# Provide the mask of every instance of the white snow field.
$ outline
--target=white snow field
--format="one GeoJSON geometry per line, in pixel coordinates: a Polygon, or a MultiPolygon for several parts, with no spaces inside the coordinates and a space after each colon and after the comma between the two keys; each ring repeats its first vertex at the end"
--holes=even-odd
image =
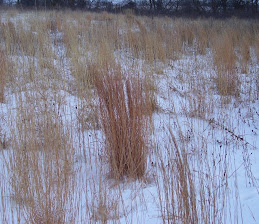
{"type": "Polygon", "coordinates": [[[241,48],[238,44],[233,49],[236,56],[233,70],[222,70],[232,77],[232,86],[227,86],[224,94],[220,88],[220,71],[216,62],[213,46],[209,44],[201,54],[199,50],[199,41],[194,37],[190,45],[187,38],[170,49],[168,44],[176,39],[177,33],[201,23],[208,33],[212,26],[217,26],[215,41],[224,35],[219,34],[245,24],[253,30],[246,37],[259,41],[259,27],[256,21],[243,21],[238,19],[214,21],[213,19],[192,21],[181,19],[137,17],[133,15],[94,14],[81,12],[37,12],[1,11],[0,18],[0,63],[3,59],[8,65],[6,69],[1,68],[0,75],[4,76],[4,99],[0,104],[0,223],[137,223],[141,224],[168,223],[259,223],[259,53],[259,47],[255,40],[249,47],[249,57],[243,70],[241,48]],[[120,65],[123,74],[129,77],[137,75],[144,80],[148,80],[155,105],[152,115],[152,126],[148,137],[146,169],[144,176],[138,179],[123,177],[118,180],[113,178],[106,152],[105,137],[99,118],[97,94],[88,77],[94,75],[91,65],[101,66],[106,63],[120,65]],[[159,53],[168,51],[176,52],[159,60],[159,53]],[[158,39],[169,41],[162,44],[163,48],[155,49],[158,39]],[[146,34],[155,33],[157,40],[147,34],[146,41],[138,42],[146,34]],[[166,36],[167,29],[176,35],[166,36]],[[229,88],[234,88],[234,92],[228,92],[229,88]],[[140,50],[145,45],[145,51],[140,50]]]}

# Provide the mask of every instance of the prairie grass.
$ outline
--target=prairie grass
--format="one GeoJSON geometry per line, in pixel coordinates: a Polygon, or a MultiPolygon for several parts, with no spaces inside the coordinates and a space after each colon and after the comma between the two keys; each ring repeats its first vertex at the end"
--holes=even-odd
{"type": "Polygon", "coordinates": [[[215,41],[213,44],[214,63],[216,67],[217,73],[216,82],[219,93],[219,94],[224,96],[229,95],[234,95],[238,96],[239,87],[238,84],[238,78],[236,70],[236,58],[233,41],[231,37],[231,33],[227,32],[225,32],[219,36],[215,41]]]}
{"type": "Polygon", "coordinates": [[[241,69],[242,73],[247,73],[248,71],[250,56],[250,48],[252,44],[248,42],[249,38],[249,36],[248,38],[247,36],[243,38],[240,44],[240,48],[241,62],[241,69]]]}
{"type": "MultiPolygon", "coordinates": [[[[243,131],[237,124],[244,121],[252,126],[256,120],[246,120],[253,112],[252,104],[258,99],[259,26],[257,21],[232,19],[225,20],[209,19],[194,20],[136,16],[133,11],[128,10],[123,14],[96,13],[72,11],[5,12],[0,18],[0,162],[2,170],[0,176],[1,223],[51,223],[121,223],[148,222],[141,216],[146,217],[150,204],[154,204],[158,222],[171,223],[236,223],[243,219],[231,209],[231,202],[236,209],[239,205],[238,187],[230,184],[231,170],[237,170],[230,162],[233,155],[250,144],[244,144],[243,131]],[[242,119],[236,117],[227,109],[238,107],[245,102],[250,112],[242,119]],[[218,97],[230,100],[220,108],[218,97]],[[146,188],[152,188],[152,195],[147,196],[146,188]],[[235,200],[230,201],[231,193],[235,194],[235,200]],[[222,126],[220,120],[227,123],[222,126]],[[232,131],[240,132],[240,136],[232,131]]],[[[250,166],[246,161],[247,180],[251,177],[250,166]]]]}
{"type": "Polygon", "coordinates": [[[197,28],[196,31],[194,35],[195,35],[195,40],[197,47],[197,54],[200,55],[204,55],[206,54],[206,50],[209,49],[210,45],[210,40],[211,32],[212,32],[209,28],[209,22],[210,21],[206,22],[197,21],[197,24],[194,25],[198,27],[197,28]]]}
{"type": "Polygon", "coordinates": [[[195,186],[188,160],[187,153],[184,148],[179,148],[178,142],[174,136],[171,130],[170,132],[170,142],[167,149],[168,165],[164,164],[164,160],[162,155],[156,155],[162,160],[159,163],[159,167],[162,171],[162,175],[163,183],[157,183],[159,194],[159,200],[161,208],[163,223],[199,223],[199,218],[197,202],[197,197],[195,194],[195,186]]]}
{"type": "Polygon", "coordinates": [[[6,53],[5,55],[4,51],[0,50],[0,102],[1,104],[4,100],[4,92],[7,76],[7,62],[6,53]]]}
{"type": "MultiPolygon", "coordinates": [[[[160,149],[161,145],[157,145],[155,152],[158,162],[156,166],[157,172],[160,174],[156,184],[159,194],[159,204],[163,223],[219,223],[228,220],[232,223],[236,222],[238,217],[231,217],[232,211],[230,207],[228,199],[231,194],[236,194],[238,190],[237,186],[232,186],[232,192],[229,191],[230,184],[228,178],[231,173],[231,166],[228,162],[233,154],[225,151],[226,148],[222,148],[224,152],[219,159],[213,154],[217,151],[216,147],[212,150],[213,156],[209,156],[208,151],[208,143],[206,139],[198,140],[194,149],[190,152],[189,140],[187,140],[182,129],[175,131],[168,129],[169,141],[164,143],[163,147],[166,151],[166,155],[162,154],[160,149]],[[219,166],[212,165],[218,160],[219,166]],[[218,178],[213,175],[216,173],[222,178],[218,178]],[[196,148],[198,153],[196,154],[196,148]]],[[[240,202],[237,197],[233,203],[238,207],[240,202]]],[[[180,125],[178,118],[176,116],[176,126],[180,125]]],[[[236,215],[240,216],[241,214],[236,215]]]]}
{"type": "Polygon", "coordinates": [[[102,73],[97,75],[95,83],[99,100],[100,115],[101,123],[106,139],[106,151],[114,177],[119,178],[125,175],[134,178],[142,178],[146,172],[148,131],[149,117],[145,115],[145,111],[149,109],[148,102],[143,82],[139,76],[127,78],[124,82],[123,78],[123,74],[119,67],[118,67],[113,70],[106,70],[102,73]]]}
{"type": "Polygon", "coordinates": [[[257,36],[255,40],[255,45],[254,43],[255,50],[257,57],[258,62],[259,60],[259,44],[258,43],[259,37],[257,36]]]}
{"type": "MultiPolygon", "coordinates": [[[[65,128],[62,123],[55,114],[51,113],[50,108],[37,108],[41,110],[39,113],[34,113],[35,109],[33,106],[33,99],[37,95],[28,95],[17,110],[17,122],[16,126],[19,134],[14,135],[11,140],[13,149],[9,152],[6,165],[10,174],[10,180],[12,196],[13,201],[14,201],[24,208],[20,217],[30,223],[66,223],[68,219],[72,224],[74,221],[73,210],[67,210],[69,204],[73,202],[74,192],[74,150],[72,140],[73,136],[69,129],[65,128]]],[[[36,100],[40,103],[40,99],[36,100]]]]}

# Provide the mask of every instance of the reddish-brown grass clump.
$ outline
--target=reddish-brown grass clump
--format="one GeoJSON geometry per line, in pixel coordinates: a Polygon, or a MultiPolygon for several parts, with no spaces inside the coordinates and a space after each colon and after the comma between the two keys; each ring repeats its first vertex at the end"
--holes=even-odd
{"type": "Polygon", "coordinates": [[[6,74],[7,70],[6,61],[6,57],[3,51],[1,49],[0,51],[0,102],[1,104],[4,100],[4,89],[6,81],[6,74]]]}
{"type": "Polygon", "coordinates": [[[147,95],[145,92],[143,83],[139,77],[133,77],[124,79],[120,67],[112,70],[108,69],[105,74],[101,72],[97,77],[95,83],[99,99],[100,117],[102,126],[106,140],[106,150],[112,172],[115,178],[119,178],[125,175],[134,178],[139,178],[143,176],[146,168],[147,148],[148,130],[149,116],[147,116],[148,105],[147,95]]]}

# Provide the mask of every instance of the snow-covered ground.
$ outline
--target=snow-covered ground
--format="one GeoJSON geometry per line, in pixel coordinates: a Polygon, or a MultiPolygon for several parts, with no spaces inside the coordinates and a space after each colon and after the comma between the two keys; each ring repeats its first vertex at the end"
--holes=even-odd
{"type": "MultiPolygon", "coordinates": [[[[18,133],[17,120],[24,103],[27,107],[28,113],[34,114],[35,118],[40,119],[44,108],[51,114],[61,120],[65,130],[69,130],[74,152],[74,168],[73,179],[75,188],[66,206],[69,211],[73,215],[75,223],[102,223],[104,216],[108,223],[170,223],[170,218],[166,208],[167,203],[173,207],[172,200],[168,201],[167,196],[175,192],[177,177],[173,172],[176,168],[174,159],[176,147],[187,155],[188,166],[194,182],[194,189],[196,196],[197,210],[203,200],[208,218],[208,223],[259,223],[259,120],[259,104],[258,83],[259,63],[252,51],[247,74],[243,74],[237,70],[240,81],[240,96],[220,96],[217,91],[215,81],[216,73],[210,48],[204,56],[192,54],[188,51],[184,57],[174,61],[170,61],[166,64],[158,63],[150,66],[156,88],[155,93],[158,108],[153,114],[153,125],[152,136],[150,140],[146,177],[142,180],[130,180],[124,179],[117,183],[109,174],[109,166],[104,153],[104,136],[100,129],[83,127],[85,121],[87,127],[91,126],[87,119],[80,120],[82,111],[91,110],[88,105],[96,105],[96,98],[91,99],[91,103],[86,99],[80,97],[71,90],[70,84],[74,78],[70,73],[69,60],[64,59],[65,53],[59,45],[52,44],[57,53],[55,65],[62,70],[59,86],[53,85],[59,82],[49,79],[24,84],[20,83],[20,92],[15,91],[8,83],[5,93],[5,101],[0,104],[0,132],[1,142],[6,142],[5,149],[0,150],[0,200],[0,217],[3,223],[25,223],[29,213],[22,213],[22,209],[26,210],[26,206],[19,207],[11,198],[12,194],[10,170],[7,164],[12,154],[12,141],[18,133]],[[173,139],[177,142],[176,146],[173,139]]],[[[30,56],[16,56],[11,56],[12,62],[17,64],[17,69],[29,60],[30,56]]],[[[132,59],[123,53],[118,52],[122,67],[126,71],[132,59]]],[[[148,71],[145,62],[141,60],[134,60],[134,64],[143,76],[148,71]]],[[[199,219],[202,224],[206,219],[199,219]]],[[[21,78],[17,73],[17,80],[21,78]]],[[[52,39],[59,35],[53,35],[52,39]]]]}

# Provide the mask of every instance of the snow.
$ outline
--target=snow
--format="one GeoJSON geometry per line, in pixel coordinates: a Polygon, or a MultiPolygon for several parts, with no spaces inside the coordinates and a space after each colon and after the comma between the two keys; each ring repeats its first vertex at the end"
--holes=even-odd
{"type": "MultiPolygon", "coordinates": [[[[109,167],[103,152],[104,148],[104,137],[101,130],[89,130],[79,131],[79,106],[87,103],[85,99],[80,98],[68,91],[68,87],[59,88],[54,92],[51,88],[37,92],[32,83],[24,85],[24,91],[19,95],[26,99],[27,95],[35,97],[35,101],[31,101],[31,107],[37,115],[41,104],[47,103],[49,110],[60,117],[64,124],[72,130],[73,136],[73,144],[75,148],[76,184],[75,198],[72,202],[78,209],[76,223],[89,223],[89,219],[94,223],[101,223],[102,214],[99,210],[101,202],[110,209],[107,216],[108,223],[163,223],[161,208],[165,199],[165,195],[160,195],[165,189],[161,167],[162,163],[170,165],[170,157],[166,148],[171,146],[169,128],[180,143],[181,138],[185,139],[184,146],[189,156],[189,166],[196,179],[196,191],[200,189],[198,176],[214,175],[215,179],[204,183],[213,185],[215,192],[221,194],[217,191],[224,184],[228,185],[226,192],[228,211],[232,212],[232,217],[225,213],[227,223],[236,223],[237,220],[244,223],[259,223],[259,217],[258,209],[259,205],[259,102],[255,76],[259,71],[259,63],[255,60],[250,66],[249,75],[239,74],[242,80],[240,98],[229,97],[225,105],[212,84],[215,73],[210,52],[204,56],[188,55],[176,61],[172,61],[162,69],[163,74],[154,74],[157,90],[156,95],[159,108],[153,115],[154,128],[146,177],[144,180],[130,181],[123,179],[119,184],[109,177],[109,167]],[[199,99],[210,109],[202,117],[197,114],[196,108],[193,102],[198,102],[199,99]],[[227,166],[228,177],[222,177],[222,170],[227,166]],[[207,164],[217,164],[206,169],[207,164]],[[235,206],[239,204],[240,214],[235,206]],[[57,98],[62,100],[62,104],[56,101],[57,98]],[[198,87],[205,86],[205,90],[198,87]],[[42,98],[42,93],[47,99],[42,98]],[[36,101],[41,98],[42,102],[36,101]],[[192,80],[190,83],[185,80],[192,80]],[[98,192],[108,192],[103,194],[98,192]]],[[[0,124],[1,138],[11,139],[14,134],[17,116],[17,109],[21,102],[16,93],[7,90],[5,94],[5,102],[0,104],[0,124]]],[[[9,179],[5,159],[12,148],[0,150],[0,175],[1,185],[0,198],[6,200],[0,204],[0,211],[4,209],[2,204],[6,205],[5,211],[7,223],[18,223],[18,209],[15,209],[15,204],[6,193],[9,192],[9,179]]],[[[64,73],[65,79],[73,79],[69,75],[69,61],[64,61],[66,68],[64,73]]],[[[13,61],[26,62],[26,58],[18,57],[13,57],[13,61]]],[[[223,201],[219,201],[218,209],[222,208],[223,201]]],[[[58,52],[64,53],[61,46],[55,46],[60,48],[58,52]]],[[[140,68],[143,62],[139,61],[140,68]]],[[[20,221],[25,224],[25,219],[20,221]]],[[[69,209],[75,209],[72,205],[69,209]]],[[[122,66],[126,68],[127,63],[122,66]]]]}

